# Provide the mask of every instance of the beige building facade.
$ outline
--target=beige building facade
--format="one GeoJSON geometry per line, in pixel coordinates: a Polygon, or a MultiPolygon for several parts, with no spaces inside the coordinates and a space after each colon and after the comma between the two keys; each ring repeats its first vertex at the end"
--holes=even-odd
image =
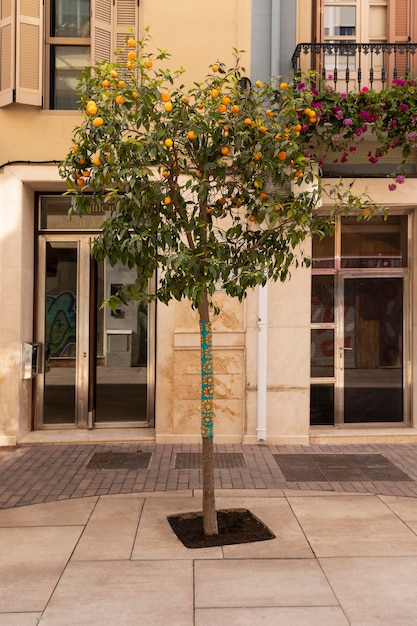
{"type": "MultiPolygon", "coordinates": [[[[58,173],[58,164],[70,147],[73,128],[79,120],[74,89],[78,73],[90,58],[110,58],[111,51],[123,41],[128,27],[139,38],[148,26],[155,45],[171,51],[173,67],[185,65],[190,83],[202,75],[213,61],[232,62],[232,49],[245,50],[242,61],[251,80],[292,72],[291,58],[298,43],[339,38],[388,41],[403,34],[399,26],[392,32],[393,1],[348,2],[265,0],[197,1],[133,0],[0,0],[0,129],[0,446],[41,440],[147,439],[158,443],[199,442],[200,380],[199,320],[187,302],[141,307],[121,307],[113,314],[99,305],[118,284],[131,280],[127,269],[91,261],[90,249],[104,217],[100,212],[77,221],[68,219],[65,186],[58,173]]],[[[417,437],[417,406],[413,399],[417,312],[414,265],[416,222],[414,215],[417,181],[414,177],[387,198],[386,178],[363,166],[360,154],[353,162],[348,182],[392,210],[386,224],[361,228],[341,219],[332,242],[307,244],[322,262],[292,271],[291,280],[249,292],[242,305],[220,292],[215,295],[221,313],[214,319],[215,442],[302,444],[323,441],[414,441],[417,437]]],[[[413,3],[401,3],[408,27],[415,19],[413,3]]]]}

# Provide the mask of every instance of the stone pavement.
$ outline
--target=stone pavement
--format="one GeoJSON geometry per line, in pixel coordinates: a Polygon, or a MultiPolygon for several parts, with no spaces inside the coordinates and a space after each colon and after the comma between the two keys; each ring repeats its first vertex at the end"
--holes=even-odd
{"type": "MultiPolygon", "coordinates": [[[[0,509],[59,500],[103,495],[184,490],[201,488],[201,469],[176,469],[177,455],[200,452],[199,445],[168,445],[144,443],[114,444],[27,444],[14,447],[0,447],[0,509]],[[141,452],[150,456],[149,466],[142,469],[91,469],[86,466],[95,454],[110,451],[128,453],[141,452]]],[[[292,489],[363,493],[417,497],[417,444],[393,444],[286,446],[219,444],[214,447],[218,455],[240,456],[243,460],[243,467],[225,467],[215,470],[215,487],[221,489],[292,489]],[[286,481],[273,455],[294,454],[304,455],[315,454],[380,454],[408,475],[409,481],[395,481],[367,480],[318,482],[314,480],[300,482],[286,481]]]]}
{"type": "MultiPolygon", "coordinates": [[[[200,469],[178,469],[178,454],[198,452],[199,446],[40,444],[0,449],[0,626],[225,626],[324,626],[417,625],[415,585],[417,570],[417,445],[399,444],[294,447],[262,446],[215,446],[218,454],[243,454],[243,468],[216,469],[216,508],[248,508],[274,532],[277,538],[263,542],[192,550],[185,548],[170,529],[166,515],[201,510],[200,469]],[[382,455],[407,474],[407,479],[325,482],[286,482],[274,456],[295,453],[301,456],[335,454],[342,460],[348,455],[382,455]],[[98,452],[149,452],[149,465],[143,469],[91,469],[86,467],[98,452]]],[[[332,467],[338,470],[337,458],[332,467]]]]}

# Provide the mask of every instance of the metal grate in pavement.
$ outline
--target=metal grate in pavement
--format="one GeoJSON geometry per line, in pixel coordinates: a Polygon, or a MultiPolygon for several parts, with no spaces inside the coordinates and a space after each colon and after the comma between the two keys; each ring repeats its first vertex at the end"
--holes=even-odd
{"type": "MultiPolygon", "coordinates": [[[[214,467],[217,469],[223,469],[246,468],[246,462],[243,453],[214,453],[214,467]]],[[[200,469],[202,466],[202,457],[201,453],[177,453],[175,460],[175,469],[200,469]]]]}
{"type": "Polygon", "coordinates": [[[111,451],[107,452],[94,453],[86,467],[88,469],[126,469],[130,470],[143,469],[147,469],[149,465],[152,453],[148,452],[113,452],[111,451]]]}
{"type": "Polygon", "coordinates": [[[413,481],[410,477],[382,455],[378,454],[278,454],[273,456],[287,482],[341,482],[346,481],[350,482],[375,481],[413,481]]]}

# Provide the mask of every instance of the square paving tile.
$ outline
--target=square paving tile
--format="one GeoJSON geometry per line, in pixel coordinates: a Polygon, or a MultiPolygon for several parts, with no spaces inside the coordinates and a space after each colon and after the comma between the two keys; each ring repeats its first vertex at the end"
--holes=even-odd
{"type": "Polygon", "coordinates": [[[417,561],[415,557],[385,557],[333,559],[320,559],[320,563],[337,596],[350,624],[371,626],[385,624],[389,626],[395,625],[410,626],[417,624],[417,610],[415,600],[415,582],[417,578],[417,561]]]}
{"type": "Polygon", "coordinates": [[[344,616],[342,610],[338,607],[277,607],[253,608],[197,609],[195,617],[195,626],[213,626],[217,625],[238,626],[254,626],[258,625],[267,626],[348,626],[348,622],[344,616]]]}
{"type": "Polygon", "coordinates": [[[328,606],[337,605],[337,601],[318,563],[313,559],[277,560],[233,559],[235,560],[199,560],[195,562],[195,608],[305,606],[328,606]]]}
{"type": "Polygon", "coordinates": [[[374,496],[368,496],[317,497],[306,497],[289,497],[291,507],[316,555],[317,556],[368,556],[417,555],[417,537],[380,499],[374,496]]]}
{"type": "Polygon", "coordinates": [[[42,613],[0,613],[0,626],[38,626],[42,613]]]}
{"type": "Polygon", "coordinates": [[[34,612],[43,610],[71,555],[83,529],[79,526],[61,527],[48,527],[17,528],[0,528],[0,606],[2,612],[34,612]]]}
{"type": "Polygon", "coordinates": [[[78,626],[82,625],[97,626],[109,625],[126,626],[138,625],[143,626],[152,626],[168,624],[172,626],[184,626],[193,623],[193,584],[192,563],[160,561],[156,562],[101,561],[101,562],[75,562],[70,563],[55,590],[42,619],[42,626],[78,626]]]}
{"type": "Polygon", "coordinates": [[[0,527],[50,526],[61,526],[82,525],[86,524],[98,499],[96,496],[89,498],[84,498],[45,503],[0,510],[0,527]]]}
{"type": "Polygon", "coordinates": [[[135,539],[140,515],[144,500],[136,494],[136,498],[119,496],[111,498],[100,498],[90,518],[73,556],[73,560],[106,560],[129,559],[135,539]]]}

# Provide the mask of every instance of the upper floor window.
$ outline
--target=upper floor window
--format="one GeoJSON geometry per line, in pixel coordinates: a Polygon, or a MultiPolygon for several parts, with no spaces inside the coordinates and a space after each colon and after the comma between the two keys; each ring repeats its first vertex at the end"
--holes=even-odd
{"type": "Polygon", "coordinates": [[[324,39],[350,40],[356,36],[356,2],[344,0],[337,2],[334,0],[326,0],[324,7],[324,39]]]}
{"type": "Polygon", "coordinates": [[[49,0],[47,15],[46,52],[47,64],[46,80],[47,108],[69,110],[78,108],[77,102],[79,98],[76,89],[78,78],[85,66],[90,63],[90,0],[49,0]]]}
{"type": "Polygon", "coordinates": [[[84,68],[98,60],[112,61],[114,49],[123,45],[129,33],[138,34],[139,0],[0,0],[0,107],[17,103],[52,109],[76,110],[79,97],[76,91],[78,78],[84,68]]]}

